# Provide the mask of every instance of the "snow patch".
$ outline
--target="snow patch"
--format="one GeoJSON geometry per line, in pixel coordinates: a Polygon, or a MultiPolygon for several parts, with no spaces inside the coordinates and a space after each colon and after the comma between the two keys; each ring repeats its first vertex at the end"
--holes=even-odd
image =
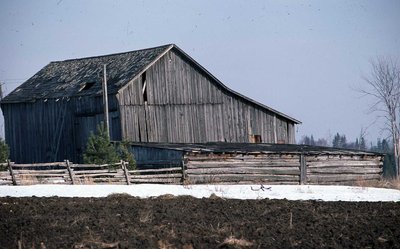
{"type": "Polygon", "coordinates": [[[375,188],[340,186],[300,185],[197,185],[188,185],[184,186],[180,185],[146,184],[138,184],[136,185],[41,185],[19,186],[0,186],[0,197],[32,197],[30,196],[45,197],[57,196],[62,197],[105,197],[111,194],[120,194],[125,193],[136,197],[143,198],[156,197],[162,195],[170,194],[175,196],[188,195],[198,198],[208,197],[213,194],[223,198],[240,199],[277,199],[300,200],[342,201],[349,201],[388,202],[392,201],[396,202],[400,201],[400,190],[375,188]]]}

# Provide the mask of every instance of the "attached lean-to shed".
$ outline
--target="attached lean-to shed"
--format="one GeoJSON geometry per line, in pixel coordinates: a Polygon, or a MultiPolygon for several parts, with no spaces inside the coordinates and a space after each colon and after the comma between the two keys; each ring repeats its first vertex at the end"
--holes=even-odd
{"type": "Polygon", "coordinates": [[[295,125],[301,123],[295,119],[229,89],[197,62],[175,45],[166,45],[158,47],[117,54],[53,62],[46,66],[3,99],[1,105],[5,120],[5,136],[11,152],[11,160],[20,163],[47,162],[69,159],[74,162],[81,162],[88,136],[103,119],[102,84],[104,64],[107,70],[109,117],[111,140],[137,142],[188,143],[223,142],[238,143],[249,143],[254,142],[295,144],[295,125]]]}
{"type": "Polygon", "coordinates": [[[138,167],[143,169],[154,168],[182,167],[184,174],[184,179],[190,183],[251,183],[274,184],[354,184],[358,182],[376,181],[382,178],[384,156],[382,154],[362,151],[338,149],[334,148],[287,144],[260,144],[226,143],[190,144],[174,144],[152,143],[140,144],[131,144],[131,149],[136,155],[138,167]]]}

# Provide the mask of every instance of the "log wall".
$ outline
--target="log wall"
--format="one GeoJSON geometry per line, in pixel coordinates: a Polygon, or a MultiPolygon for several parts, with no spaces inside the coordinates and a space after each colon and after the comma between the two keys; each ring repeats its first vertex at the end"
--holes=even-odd
{"type": "Polygon", "coordinates": [[[187,179],[192,183],[253,183],[276,184],[340,184],[344,185],[349,184],[353,184],[359,181],[364,181],[377,180],[381,179],[383,171],[383,156],[359,155],[307,155],[295,153],[296,154],[259,154],[255,153],[251,154],[241,154],[189,153],[185,155],[187,179]]]}
{"type": "Polygon", "coordinates": [[[307,184],[335,184],[339,183],[342,184],[351,183],[359,181],[368,181],[381,179],[383,171],[383,158],[374,156],[363,156],[329,155],[321,155],[317,156],[306,156],[307,172],[307,184]]]}

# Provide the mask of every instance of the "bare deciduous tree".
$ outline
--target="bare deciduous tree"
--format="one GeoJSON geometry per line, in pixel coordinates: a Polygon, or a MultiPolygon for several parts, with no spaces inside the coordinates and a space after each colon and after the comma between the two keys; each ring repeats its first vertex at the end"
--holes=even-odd
{"type": "Polygon", "coordinates": [[[399,178],[400,174],[400,164],[399,160],[400,150],[400,134],[398,118],[400,107],[400,68],[396,60],[389,58],[385,58],[381,57],[371,61],[371,73],[367,76],[362,77],[368,85],[368,89],[363,89],[362,92],[373,97],[376,102],[371,107],[372,111],[383,113],[382,117],[386,120],[386,128],[390,133],[392,138],[396,168],[396,178],[399,178]]]}

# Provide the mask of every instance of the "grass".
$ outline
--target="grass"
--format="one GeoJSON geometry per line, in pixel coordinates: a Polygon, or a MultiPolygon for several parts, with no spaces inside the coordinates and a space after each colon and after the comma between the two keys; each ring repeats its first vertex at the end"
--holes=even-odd
{"type": "Polygon", "coordinates": [[[229,246],[235,248],[244,248],[253,246],[253,243],[244,239],[238,239],[232,236],[226,238],[223,243],[222,243],[217,247],[219,248],[223,248],[227,246],[229,246]]]}
{"type": "Polygon", "coordinates": [[[381,180],[369,181],[361,180],[357,181],[355,185],[361,187],[369,187],[384,188],[395,189],[400,190],[400,179],[392,179],[386,180],[388,179],[385,179],[381,180]]]}

